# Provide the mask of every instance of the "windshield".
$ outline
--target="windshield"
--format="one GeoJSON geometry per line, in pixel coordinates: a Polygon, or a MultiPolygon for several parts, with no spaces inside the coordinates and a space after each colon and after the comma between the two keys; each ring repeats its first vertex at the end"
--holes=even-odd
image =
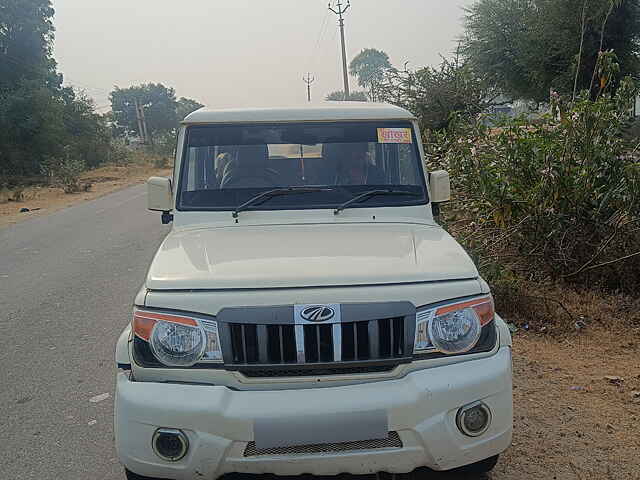
{"type": "Polygon", "coordinates": [[[179,184],[178,210],[233,210],[256,196],[275,189],[294,187],[287,195],[270,196],[250,209],[257,210],[272,210],[318,208],[334,208],[365,192],[378,189],[407,191],[407,195],[375,195],[358,202],[356,207],[420,205],[427,203],[426,189],[419,161],[419,155],[411,122],[338,122],[334,123],[300,123],[265,125],[222,125],[192,126],[187,129],[185,146],[179,184]],[[326,187],[311,191],[297,191],[306,187],[326,187]]]}

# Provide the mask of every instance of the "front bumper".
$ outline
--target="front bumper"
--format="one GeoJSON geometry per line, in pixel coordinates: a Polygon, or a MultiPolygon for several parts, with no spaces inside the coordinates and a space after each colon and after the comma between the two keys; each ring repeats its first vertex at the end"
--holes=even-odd
{"type": "Polygon", "coordinates": [[[275,391],[237,391],[218,386],[167,384],[131,381],[127,372],[120,372],[117,381],[115,422],[116,445],[120,461],[130,470],[144,476],[180,480],[204,479],[213,480],[229,472],[261,474],[296,475],[307,473],[318,475],[333,475],[342,473],[365,474],[378,472],[405,473],[424,466],[437,470],[447,470],[479,461],[502,452],[510,445],[512,430],[512,392],[511,349],[503,345],[494,356],[466,362],[415,371],[400,379],[333,388],[275,391]],[[309,416],[344,414],[363,411],[383,411],[387,413],[389,430],[398,432],[403,444],[402,448],[389,448],[289,455],[245,456],[246,445],[254,439],[254,421],[267,418],[302,418],[309,416]],[[164,462],[154,454],[151,444],[153,433],[161,427],[182,429],[189,438],[190,449],[185,458],[175,463],[164,462]],[[492,422],[486,433],[476,438],[465,437],[456,426],[455,418],[458,408],[481,399],[492,410],[492,422]]]}

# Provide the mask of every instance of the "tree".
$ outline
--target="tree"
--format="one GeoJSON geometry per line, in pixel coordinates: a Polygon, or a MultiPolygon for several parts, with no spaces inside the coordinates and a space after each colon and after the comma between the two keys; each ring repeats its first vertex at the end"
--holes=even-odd
{"type": "Polygon", "coordinates": [[[360,91],[351,91],[348,99],[345,99],[345,94],[343,90],[335,91],[328,94],[325,98],[328,101],[355,101],[366,102],[369,100],[366,92],[360,91]]]}
{"type": "Polygon", "coordinates": [[[177,102],[177,117],[178,121],[182,121],[186,116],[204,106],[198,102],[194,100],[189,98],[181,97],[177,102]]]}
{"type": "Polygon", "coordinates": [[[62,76],[57,72],[52,53],[54,36],[53,19],[54,11],[49,0],[1,0],[0,5],[0,177],[20,177],[38,175],[45,164],[54,165],[68,159],[92,166],[107,161],[110,145],[110,136],[103,119],[95,113],[93,103],[70,88],[62,88],[62,76]]]}
{"type": "Polygon", "coordinates": [[[391,69],[387,71],[379,88],[379,98],[384,101],[398,105],[412,112],[420,119],[421,127],[425,130],[437,130],[446,129],[453,119],[460,118],[471,120],[496,102],[499,97],[499,91],[475,73],[471,67],[457,56],[450,60],[444,59],[439,67],[425,67],[416,71],[391,69]]]}
{"type": "Polygon", "coordinates": [[[116,86],[114,91],[110,94],[113,116],[116,125],[130,132],[139,132],[136,110],[136,102],[143,107],[149,133],[152,137],[175,129],[178,122],[177,110],[178,106],[174,89],[160,84],[149,83],[122,89],[116,86]]]}
{"type": "Polygon", "coordinates": [[[388,55],[384,52],[373,48],[368,49],[364,49],[350,62],[349,71],[351,75],[357,77],[360,86],[368,89],[369,95],[372,101],[376,101],[377,97],[377,88],[383,79],[385,71],[392,67],[390,63],[388,55]]]}
{"type": "Polygon", "coordinates": [[[25,81],[39,82],[42,86],[53,86],[59,89],[62,79],[56,74],[55,69],[56,64],[51,55],[54,36],[53,17],[54,11],[49,0],[2,0],[0,7],[0,92],[20,88],[20,84],[25,81]]]}
{"type": "Polygon", "coordinates": [[[530,0],[526,1],[504,0],[479,0],[471,7],[466,9],[465,28],[462,51],[465,58],[477,72],[484,75],[511,97],[544,102],[548,101],[551,88],[563,95],[573,95],[574,90],[590,89],[594,96],[598,91],[592,81],[600,51],[614,50],[620,61],[623,76],[630,75],[637,77],[640,70],[640,0],[530,0]]]}

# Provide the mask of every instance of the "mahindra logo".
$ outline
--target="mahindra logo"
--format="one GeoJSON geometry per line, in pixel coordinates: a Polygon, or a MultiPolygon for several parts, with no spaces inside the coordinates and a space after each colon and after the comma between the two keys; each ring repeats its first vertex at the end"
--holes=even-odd
{"type": "Polygon", "coordinates": [[[311,322],[323,322],[329,320],[335,316],[335,311],[331,308],[322,304],[317,306],[310,306],[303,309],[300,315],[305,320],[311,322]]]}

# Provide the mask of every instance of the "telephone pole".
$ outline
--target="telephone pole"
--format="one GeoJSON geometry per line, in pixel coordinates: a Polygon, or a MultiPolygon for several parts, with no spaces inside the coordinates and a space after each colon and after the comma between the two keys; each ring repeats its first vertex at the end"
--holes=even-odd
{"type": "Polygon", "coordinates": [[[138,128],[139,136],[143,144],[146,144],[145,132],[143,127],[141,111],[141,108],[137,99],[134,100],[135,105],[136,117],[138,125],[138,128]]]}
{"type": "Polygon", "coordinates": [[[140,114],[143,127],[144,131],[145,140],[145,144],[149,144],[153,145],[153,140],[148,130],[144,107],[143,105],[140,105],[140,114]]]}
{"type": "Polygon", "coordinates": [[[350,99],[349,82],[347,67],[347,63],[344,30],[344,20],[343,16],[350,7],[350,0],[348,0],[345,6],[343,8],[342,0],[337,0],[336,8],[332,7],[332,2],[329,3],[329,10],[339,16],[339,24],[341,36],[342,54],[343,67],[344,87],[345,100],[350,99]]]}
{"type": "Polygon", "coordinates": [[[307,85],[307,90],[308,102],[311,102],[311,84],[313,84],[316,78],[310,75],[312,74],[308,72],[304,78],[303,76],[303,80],[307,85]]]}

